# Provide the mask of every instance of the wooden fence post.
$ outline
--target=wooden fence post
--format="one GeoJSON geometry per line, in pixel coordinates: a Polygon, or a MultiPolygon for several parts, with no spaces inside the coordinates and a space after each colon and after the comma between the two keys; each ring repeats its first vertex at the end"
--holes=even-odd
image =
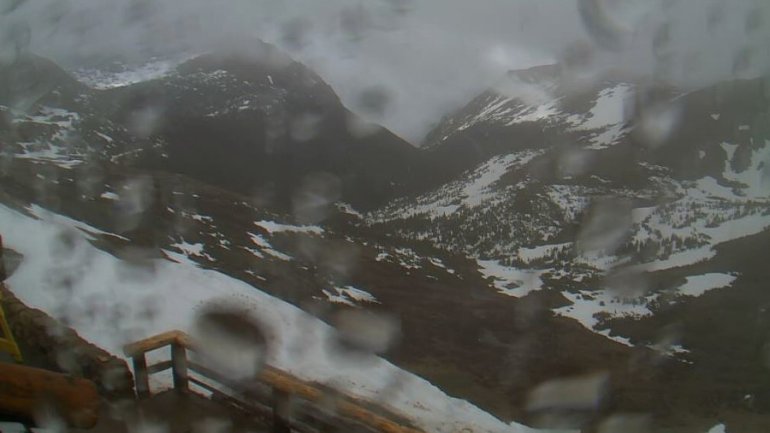
{"type": "Polygon", "coordinates": [[[273,389],[273,424],[272,433],[291,433],[290,424],[290,394],[275,387],[273,389]]]}
{"type": "Polygon", "coordinates": [[[4,258],[3,249],[4,249],[3,244],[2,235],[0,235],[0,281],[4,281],[7,277],[7,273],[6,271],[4,258]]]}
{"type": "Polygon", "coordinates": [[[182,345],[176,342],[171,345],[172,369],[174,387],[177,392],[183,393],[189,390],[188,366],[186,352],[186,348],[182,345]]]}
{"type": "Polygon", "coordinates": [[[242,384],[234,383],[226,377],[188,358],[187,350],[195,352],[199,347],[182,331],[169,331],[124,346],[123,353],[133,361],[136,392],[139,399],[150,397],[149,375],[172,369],[175,392],[181,393],[190,392],[190,382],[226,400],[235,402],[239,405],[263,413],[265,405],[269,405],[272,410],[273,419],[270,433],[292,433],[292,425],[295,431],[305,431],[309,428],[320,433],[342,432],[360,424],[367,426],[370,430],[385,433],[425,433],[410,426],[408,421],[400,417],[393,419],[388,416],[397,415],[387,411],[381,414],[354,396],[334,392],[305,381],[275,367],[265,366],[256,379],[261,383],[259,390],[269,390],[270,396],[249,387],[244,389],[242,384]],[[147,366],[146,352],[170,346],[171,359],[147,366]],[[332,412],[325,404],[326,393],[339,398],[332,412]],[[199,375],[231,390],[229,392],[198,378],[199,375]],[[253,404],[252,391],[259,396],[260,404],[253,404]],[[295,406],[294,401],[302,401],[295,406]]]}
{"type": "Polygon", "coordinates": [[[136,354],[132,357],[137,397],[140,399],[148,398],[150,396],[149,381],[149,377],[146,360],[144,352],[136,354]]]}

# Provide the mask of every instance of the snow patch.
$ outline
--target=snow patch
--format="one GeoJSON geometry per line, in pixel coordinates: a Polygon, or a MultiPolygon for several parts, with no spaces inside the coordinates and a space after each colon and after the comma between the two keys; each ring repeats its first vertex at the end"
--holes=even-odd
{"type": "Polygon", "coordinates": [[[720,142],[720,147],[726,152],[727,156],[726,160],[728,163],[733,159],[735,152],[738,147],[738,145],[722,142],[721,144],[720,142]]]}
{"type": "Polygon", "coordinates": [[[492,158],[477,169],[475,170],[472,181],[465,185],[461,192],[462,196],[464,197],[462,201],[464,205],[471,207],[477,206],[483,203],[491,194],[490,187],[495,183],[514,166],[519,167],[531,161],[539,153],[535,152],[520,152],[492,158]]]}
{"type": "Polygon", "coordinates": [[[14,156],[17,158],[44,161],[65,169],[70,169],[83,163],[82,159],[79,155],[71,153],[65,147],[56,145],[52,143],[18,143],[22,148],[23,152],[14,156]]]}
{"type": "MultiPolygon", "coordinates": [[[[288,261],[292,260],[292,257],[276,250],[272,246],[265,238],[260,235],[252,233],[248,233],[253,243],[259,247],[261,251],[265,253],[281,260],[288,261]]],[[[256,254],[259,257],[264,257],[260,252],[256,254]]]]}
{"type": "Polygon", "coordinates": [[[321,227],[315,226],[300,226],[283,224],[272,221],[263,220],[254,223],[256,225],[264,229],[270,234],[284,232],[291,232],[313,234],[320,235],[324,233],[324,231],[321,227]]]}
{"type": "Polygon", "coordinates": [[[542,245],[529,248],[522,247],[518,249],[517,256],[523,262],[528,264],[534,261],[544,259],[557,252],[571,248],[573,244],[571,243],[566,243],[546,245],[542,245]]]}
{"type": "Polygon", "coordinates": [[[653,272],[665,270],[678,267],[688,266],[708,260],[714,257],[717,253],[709,246],[696,248],[672,254],[668,258],[644,263],[630,267],[629,270],[633,271],[638,270],[642,270],[648,272],[653,272]]]}
{"type": "Polygon", "coordinates": [[[651,207],[634,208],[631,212],[632,214],[632,222],[638,224],[648,219],[652,215],[653,215],[657,207],[651,207]]]}
{"type": "Polygon", "coordinates": [[[479,266],[479,270],[484,277],[493,279],[494,286],[502,293],[509,296],[518,297],[523,297],[534,291],[542,289],[543,283],[540,277],[546,271],[538,270],[528,270],[504,266],[497,261],[491,260],[476,260],[479,266]]]}
{"type": "Polygon", "coordinates": [[[585,210],[589,204],[589,198],[580,192],[583,192],[580,187],[572,185],[550,185],[546,191],[548,198],[554,203],[561,208],[566,219],[570,221],[575,221],[585,210]]]}
{"type": "Polygon", "coordinates": [[[628,84],[621,84],[601,90],[594,105],[581,122],[570,118],[571,123],[577,123],[572,129],[578,131],[598,131],[590,137],[588,148],[597,150],[604,149],[616,143],[619,138],[625,133],[624,123],[625,119],[625,107],[628,99],[633,96],[633,87],[628,84]]]}
{"type": "Polygon", "coordinates": [[[82,163],[84,156],[71,146],[70,134],[75,124],[80,121],[80,114],[65,109],[46,106],[40,106],[34,114],[23,114],[13,119],[13,123],[31,122],[55,127],[50,135],[43,139],[38,139],[31,142],[18,142],[21,151],[14,156],[18,158],[45,161],[65,169],[69,169],[82,163]]]}
{"type": "Polygon", "coordinates": [[[95,89],[108,89],[122,87],[146,81],[162,78],[173,73],[178,65],[193,57],[191,56],[186,56],[173,59],[154,60],[143,64],[131,67],[121,66],[123,70],[117,71],[109,71],[101,69],[83,68],[72,71],[73,76],[79,81],[84,84],[95,89]]]}
{"type": "Polygon", "coordinates": [[[354,209],[350,204],[342,202],[337,202],[336,205],[337,208],[340,212],[355,216],[356,217],[360,219],[364,219],[364,215],[354,209]]]}
{"type": "Polygon", "coordinates": [[[616,143],[626,132],[626,128],[621,124],[607,126],[604,130],[590,137],[590,144],[585,148],[595,150],[602,150],[607,148],[616,143]]]}
{"type": "Polygon", "coordinates": [[[707,433],[726,433],[726,426],[723,424],[717,424],[708,431],[707,433]]]}
{"type": "Polygon", "coordinates": [[[352,306],[356,306],[356,302],[363,303],[381,303],[373,295],[363,290],[350,286],[345,286],[343,287],[337,287],[327,290],[326,289],[322,290],[328,301],[352,306]]]}
{"type": "Polygon", "coordinates": [[[421,265],[422,259],[416,252],[409,248],[396,248],[394,251],[396,260],[398,261],[399,265],[407,269],[420,269],[423,267],[421,265]]]}
{"type": "Polygon", "coordinates": [[[697,180],[695,183],[695,188],[689,192],[690,197],[695,198],[707,198],[709,197],[720,198],[728,200],[742,200],[743,198],[739,196],[730,188],[720,185],[717,180],[711,177],[705,177],[697,180]]]}
{"type": "Polygon", "coordinates": [[[198,243],[192,244],[184,241],[171,245],[171,247],[175,248],[182,252],[186,256],[196,256],[205,258],[208,260],[213,262],[214,260],[210,255],[204,252],[205,247],[203,243],[198,243]]]}
{"type": "Polygon", "coordinates": [[[462,131],[482,121],[488,121],[500,117],[501,114],[505,114],[509,110],[501,110],[504,106],[512,101],[512,99],[502,96],[496,96],[491,101],[479,114],[465,122],[465,123],[457,128],[457,131],[462,131]]]}
{"type": "Polygon", "coordinates": [[[619,84],[619,85],[601,90],[593,107],[588,114],[588,118],[575,129],[584,130],[605,128],[609,126],[618,124],[624,122],[625,108],[626,100],[632,95],[633,89],[629,84],[619,84]]]}
{"type": "Polygon", "coordinates": [[[17,270],[7,281],[8,287],[26,304],[42,310],[67,323],[86,339],[118,356],[122,356],[122,346],[126,343],[173,329],[193,330],[198,312],[210,302],[230,303],[246,309],[268,327],[271,347],[268,362],[304,379],[334,386],[361,398],[376,401],[407,417],[420,427],[431,433],[448,433],[466,430],[492,432],[530,432],[535,431],[518,423],[507,424],[465,401],[450,397],[425,380],[398,368],[383,359],[372,356],[370,362],[348,362],[341,368],[340,354],[335,351],[337,336],[331,327],[294,306],[245,283],[215,271],[202,269],[189,261],[173,262],[151,258],[144,267],[127,263],[93,246],[82,236],[62,246],[62,230],[75,228],[65,216],[58,224],[34,219],[0,205],[0,220],[6,245],[23,254],[24,259],[17,270]],[[399,393],[389,392],[396,381],[399,385],[399,393]]]}
{"type": "Polygon", "coordinates": [[[189,216],[194,220],[202,223],[206,223],[210,224],[214,222],[212,217],[198,214],[193,214],[189,216]]]}
{"type": "Polygon", "coordinates": [[[463,207],[474,208],[500,198],[500,192],[495,190],[494,186],[506,173],[524,166],[543,152],[539,151],[523,151],[493,157],[475,168],[464,173],[461,179],[449,183],[434,191],[420,196],[415,199],[399,199],[389,204],[382,210],[367,215],[367,222],[374,223],[404,219],[421,215],[436,217],[446,217],[456,212],[463,207]]]}
{"type": "Polygon", "coordinates": [[[706,292],[711,290],[730,286],[735,281],[737,277],[731,274],[717,273],[708,273],[706,274],[686,277],[686,283],[677,288],[677,292],[683,295],[696,297],[700,296],[706,292]]]}
{"type": "Polygon", "coordinates": [[[50,211],[35,204],[33,204],[25,208],[29,213],[39,220],[57,227],[73,228],[78,230],[86,236],[90,241],[97,240],[97,235],[106,236],[110,236],[128,241],[128,239],[122,236],[96,228],[83,222],[50,211]]]}
{"type": "Polygon", "coordinates": [[[727,179],[745,185],[740,190],[742,196],[749,198],[766,198],[770,197],[770,140],[765,140],[764,146],[756,150],[752,151],[751,159],[748,167],[740,172],[733,170],[731,162],[738,146],[725,143],[721,144],[722,148],[728,153],[728,158],[726,161],[723,176],[727,179]]]}
{"type": "Polygon", "coordinates": [[[637,318],[652,315],[652,311],[646,306],[649,302],[655,299],[657,295],[631,300],[626,300],[619,297],[606,290],[582,291],[575,293],[565,291],[561,294],[573,304],[553,310],[556,314],[576,320],[586,328],[628,346],[633,346],[626,338],[610,335],[610,329],[600,330],[594,329],[599,323],[598,314],[605,314],[610,318],[633,317],[637,318]]]}
{"type": "Polygon", "coordinates": [[[535,122],[549,117],[559,115],[559,110],[557,105],[557,101],[550,101],[550,102],[535,106],[536,107],[528,107],[518,112],[505,126],[509,126],[526,122],[535,122]]]}
{"type": "Polygon", "coordinates": [[[104,140],[108,143],[113,143],[114,141],[115,140],[111,137],[105,134],[99,132],[95,132],[95,134],[104,140]]]}

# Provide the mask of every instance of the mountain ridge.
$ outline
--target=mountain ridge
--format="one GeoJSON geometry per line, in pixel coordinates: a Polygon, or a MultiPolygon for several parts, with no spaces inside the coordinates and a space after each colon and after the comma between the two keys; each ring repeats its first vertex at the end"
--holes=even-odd
{"type": "MultiPolygon", "coordinates": [[[[763,332],[753,325],[770,302],[760,283],[769,275],[757,258],[766,253],[770,199],[764,181],[769,152],[766,85],[759,81],[738,82],[684,95],[651,96],[638,102],[650,120],[616,112],[632,89],[608,81],[568,112],[548,101],[531,105],[489,94],[468,107],[449,131],[449,145],[421,151],[381,133],[381,140],[357,141],[348,124],[348,114],[327,86],[305,80],[300,65],[282,77],[269,66],[215,56],[189,61],[182,69],[143,83],[99,92],[65,81],[73,90],[51,88],[25,110],[4,108],[6,121],[0,125],[0,201],[32,219],[66,223],[53,248],[63,252],[74,243],[71,230],[87,234],[87,242],[151,276],[156,262],[188,262],[233,277],[332,323],[339,313],[358,311],[384,315],[400,324],[399,344],[387,347],[384,356],[506,420],[526,421],[529,425],[593,428],[618,413],[649,412],[657,424],[697,432],[736,411],[752,419],[770,407],[769,378],[757,351],[763,332]],[[601,404],[541,399],[542,389],[569,385],[573,379],[605,391],[601,404]],[[255,157],[274,165],[264,179],[286,180],[293,187],[273,192],[284,201],[282,206],[249,188],[255,157]],[[270,115],[284,111],[292,115],[277,114],[276,148],[265,153],[270,115]],[[746,357],[738,369],[718,350],[730,346],[746,357]],[[348,143],[315,141],[329,130],[351,139],[348,143]],[[708,328],[710,315],[730,323],[717,333],[708,328]],[[325,159],[314,160],[314,150],[309,143],[318,143],[325,159]],[[361,214],[344,202],[363,194],[354,204],[361,214]],[[320,115],[322,120],[307,119],[308,110],[320,115]],[[478,121],[461,130],[465,118],[478,121]],[[740,298],[749,292],[756,306],[740,298]]],[[[80,263],[63,256],[68,278],[47,282],[54,290],[78,287],[80,263]]]]}
{"type": "MultiPolygon", "coordinates": [[[[29,55],[2,70],[7,76],[22,76],[26,68],[54,77],[47,81],[33,74],[30,78],[41,85],[36,101],[63,111],[55,115],[75,121],[77,131],[51,149],[54,122],[53,112],[33,114],[15,122],[24,123],[40,152],[68,152],[79,157],[137,164],[148,168],[178,171],[249,194],[262,194],[264,199],[283,209],[291,209],[290,197],[301,189],[303,176],[316,172],[331,174],[333,193],[361,207],[370,207],[409,188],[407,179],[417,175],[414,148],[383,127],[364,123],[342,105],[334,91],[314,73],[266,44],[257,53],[268,60],[241,53],[224,53],[199,56],[183,63],[173,71],[151,80],[109,89],[92,89],[78,82],[53,63],[29,55]]],[[[8,96],[0,102],[24,112],[35,107],[35,102],[20,105],[8,91],[8,96]]]]}

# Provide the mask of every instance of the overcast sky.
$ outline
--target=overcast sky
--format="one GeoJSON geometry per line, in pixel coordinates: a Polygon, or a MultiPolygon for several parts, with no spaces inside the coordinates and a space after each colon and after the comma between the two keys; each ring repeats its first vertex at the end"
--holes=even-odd
{"type": "Polygon", "coordinates": [[[770,0],[289,0],[0,0],[0,55],[11,41],[23,40],[12,29],[31,29],[31,49],[72,67],[92,55],[142,56],[152,51],[200,51],[257,37],[280,45],[299,60],[311,66],[335,88],[345,104],[416,143],[438,119],[499,79],[505,71],[564,60],[566,54],[588,61],[595,70],[619,67],[681,84],[698,85],[737,76],[753,76],[770,71],[770,0]],[[362,95],[385,95],[380,104],[361,105],[362,95]]]}

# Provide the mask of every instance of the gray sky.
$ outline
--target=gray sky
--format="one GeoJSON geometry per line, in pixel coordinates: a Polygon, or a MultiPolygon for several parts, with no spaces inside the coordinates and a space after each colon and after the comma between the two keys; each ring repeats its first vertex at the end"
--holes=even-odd
{"type": "Polygon", "coordinates": [[[153,50],[202,51],[255,37],[283,46],[292,56],[314,68],[335,88],[345,104],[415,143],[442,115],[464,103],[510,70],[559,61],[568,53],[576,53],[592,72],[619,67],[692,87],[737,76],[753,76],[770,71],[770,1],[761,0],[473,0],[24,0],[14,9],[15,0],[0,0],[0,29],[0,54],[9,47],[9,29],[30,26],[32,50],[73,66],[86,57],[96,55],[142,56],[153,50]],[[362,105],[366,95],[376,95],[375,104],[362,105]]]}

